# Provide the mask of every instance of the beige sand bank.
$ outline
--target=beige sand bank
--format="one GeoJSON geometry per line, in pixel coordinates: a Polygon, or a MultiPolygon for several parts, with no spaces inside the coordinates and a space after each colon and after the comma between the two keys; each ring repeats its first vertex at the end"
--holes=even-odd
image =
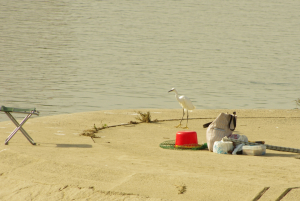
{"type": "MultiPolygon", "coordinates": [[[[20,131],[13,137],[8,145],[4,145],[4,141],[15,127],[10,121],[0,123],[0,138],[2,142],[0,146],[0,200],[156,200],[251,200],[266,187],[270,187],[259,200],[276,200],[287,188],[300,187],[300,159],[295,158],[300,154],[267,150],[266,156],[224,155],[215,154],[206,150],[196,151],[169,150],[160,148],[159,144],[167,140],[175,140],[176,132],[183,129],[174,127],[179,121],[171,121],[115,127],[102,130],[97,133],[100,138],[94,138],[95,142],[89,137],[79,135],[83,130],[92,128],[95,124],[98,128],[104,124],[113,125],[135,121],[135,110],[112,110],[32,118],[23,126],[36,142],[36,146],[31,145],[20,131]],[[178,193],[183,186],[187,190],[182,194],[178,193]]],[[[251,140],[265,140],[266,144],[296,148],[300,149],[300,110],[236,110],[238,117],[236,132],[245,135],[251,140]]],[[[233,110],[196,110],[190,114],[190,118],[198,118],[189,121],[189,130],[197,131],[199,144],[206,142],[205,131],[203,124],[213,120],[221,112],[233,113],[233,110]]],[[[150,111],[153,119],[176,119],[181,118],[182,110],[149,109],[142,112],[150,111]]],[[[300,189],[294,188],[281,200],[299,200],[300,194],[300,189]]]]}

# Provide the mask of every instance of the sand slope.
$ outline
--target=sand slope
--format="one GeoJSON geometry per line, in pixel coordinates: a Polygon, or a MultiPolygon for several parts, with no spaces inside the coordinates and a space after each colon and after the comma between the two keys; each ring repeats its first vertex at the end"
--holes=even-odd
{"type": "MultiPolygon", "coordinates": [[[[93,140],[89,137],[79,135],[83,130],[91,128],[95,125],[100,128],[103,124],[114,125],[135,121],[135,110],[112,110],[32,118],[25,124],[24,128],[38,144],[33,147],[19,131],[6,146],[4,142],[15,126],[10,122],[0,122],[0,136],[3,141],[0,146],[0,200],[7,200],[231,200],[251,200],[266,187],[270,187],[259,200],[276,200],[287,188],[300,187],[300,159],[294,158],[299,154],[267,150],[266,156],[223,155],[215,154],[206,150],[196,151],[169,150],[160,148],[159,143],[168,140],[175,140],[176,132],[183,129],[174,127],[179,121],[167,121],[109,128],[99,131],[96,135],[100,137],[93,140]],[[183,188],[187,189],[181,195],[180,192],[183,188]]],[[[300,148],[300,110],[237,110],[238,119],[236,132],[245,135],[251,140],[264,140],[267,144],[287,147],[300,148]]],[[[221,112],[233,112],[233,110],[196,110],[190,114],[190,118],[197,118],[189,121],[189,130],[197,131],[199,144],[206,142],[205,131],[203,124],[213,120],[221,112]]],[[[181,118],[182,113],[181,109],[175,110],[151,109],[142,112],[150,111],[153,119],[176,119],[181,118]]],[[[300,188],[291,189],[282,200],[299,200],[300,194],[300,188]]]]}

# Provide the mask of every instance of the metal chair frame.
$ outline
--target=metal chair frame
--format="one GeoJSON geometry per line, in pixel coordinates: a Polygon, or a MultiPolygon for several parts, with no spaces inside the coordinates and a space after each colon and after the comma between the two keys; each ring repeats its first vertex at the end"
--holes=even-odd
{"type": "Polygon", "coordinates": [[[13,132],[9,135],[5,141],[5,145],[8,145],[8,143],[15,134],[20,130],[22,133],[26,138],[32,145],[36,145],[36,144],[32,138],[30,136],[25,130],[22,126],[26,123],[26,122],[33,114],[35,115],[39,115],[39,110],[38,112],[35,108],[31,109],[27,109],[13,108],[9,107],[1,106],[0,110],[1,112],[5,112],[6,114],[9,118],[14,123],[16,127],[13,132]],[[14,113],[12,112],[27,114],[27,115],[19,124],[18,122],[13,116],[11,113],[14,113]]]}

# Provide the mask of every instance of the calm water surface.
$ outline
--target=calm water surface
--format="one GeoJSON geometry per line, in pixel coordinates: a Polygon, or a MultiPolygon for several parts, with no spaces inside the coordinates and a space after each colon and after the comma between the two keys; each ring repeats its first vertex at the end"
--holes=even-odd
{"type": "MultiPolygon", "coordinates": [[[[16,107],[35,107],[41,112],[41,116],[88,111],[115,109],[159,108],[180,108],[173,94],[167,93],[170,88],[175,87],[179,93],[188,96],[198,109],[234,109],[249,108],[292,109],[296,107],[294,100],[300,97],[300,0],[264,0],[227,0],[205,1],[191,0],[177,1],[173,0],[153,1],[124,0],[118,1],[94,1],[62,0],[52,1],[18,0],[14,1],[2,0],[0,6],[0,105],[16,107]]],[[[0,121],[5,121],[9,119],[4,114],[0,116],[0,121]]]]}

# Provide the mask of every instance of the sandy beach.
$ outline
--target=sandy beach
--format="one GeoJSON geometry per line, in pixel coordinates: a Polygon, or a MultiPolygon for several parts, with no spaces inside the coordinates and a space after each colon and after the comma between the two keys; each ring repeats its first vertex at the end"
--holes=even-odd
{"type": "MultiPolygon", "coordinates": [[[[300,194],[300,163],[299,154],[293,153],[268,150],[264,156],[226,155],[212,153],[207,150],[173,150],[160,148],[159,144],[167,140],[175,140],[176,134],[182,128],[175,128],[180,120],[168,121],[161,121],[154,123],[144,123],[106,128],[95,133],[98,138],[93,138],[79,135],[85,130],[97,127],[117,125],[135,121],[137,111],[145,112],[150,111],[153,120],[181,119],[182,109],[138,109],[136,110],[112,110],[70,114],[42,117],[35,117],[28,120],[24,128],[38,145],[34,146],[29,143],[20,131],[11,139],[8,145],[4,145],[5,138],[16,128],[11,121],[0,122],[0,135],[2,142],[0,146],[0,200],[148,200],[228,200],[233,201],[252,200],[264,189],[268,187],[264,194],[260,197],[259,201],[276,200],[288,189],[293,188],[280,200],[299,200],[300,194]]],[[[250,141],[263,140],[266,144],[300,149],[300,110],[195,110],[190,114],[189,129],[197,132],[198,143],[202,144],[206,142],[205,130],[202,125],[213,120],[222,112],[237,112],[237,125],[235,133],[246,135],[250,141]]]]}

